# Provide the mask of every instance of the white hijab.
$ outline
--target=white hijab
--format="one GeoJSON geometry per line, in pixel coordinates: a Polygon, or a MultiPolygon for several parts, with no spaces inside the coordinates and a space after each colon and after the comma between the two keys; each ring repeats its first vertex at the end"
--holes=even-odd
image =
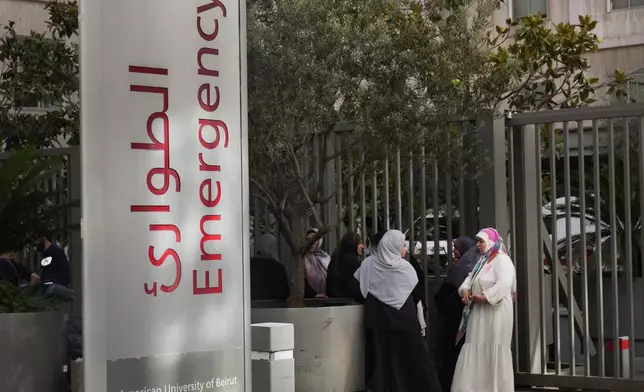
{"type": "Polygon", "coordinates": [[[369,293],[382,302],[399,310],[405,303],[418,282],[417,274],[409,262],[402,258],[401,253],[405,243],[405,235],[397,230],[388,230],[378,245],[376,254],[365,259],[354,276],[359,282],[362,295],[366,298],[369,293]]]}

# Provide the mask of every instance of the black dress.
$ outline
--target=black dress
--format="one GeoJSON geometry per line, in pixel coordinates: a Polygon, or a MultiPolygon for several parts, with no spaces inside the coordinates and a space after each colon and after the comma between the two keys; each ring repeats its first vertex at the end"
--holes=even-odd
{"type": "Polygon", "coordinates": [[[400,311],[380,301],[372,295],[368,295],[365,302],[366,353],[366,379],[368,392],[440,392],[440,385],[436,375],[434,361],[420,332],[420,325],[417,318],[416,303],[411,294],[400,311]]]}
{"type": "Polygon", "coordinates": [[[334,252],[327,270],[327,291],[326,293],[329,298],[338,298],[355,299],[361,297],[359,283],[353,276],[360,266],[360,261],[357,253],[350,253],[334,252]]]}
{"type": "Polygon", "coordinates": [[[450,392],[451,386],[458,358],[465,339],[461,339],[458,345],[455,343],[461,320],[463,307],[461,299],[458,293],[458,288],[449,283],[445,282],[441,287],[434,297],[438,312],[440,313],[442,321],[441,336],[439,340],[439,348],[441,363],[439,373],[440,380],[444,392],[450,392]]]}
{"type": "Polygon", "coordinates": [[[250,261],[251,277],[251,300],[276,300],[283,301],[287,300],[290,294],[290,287],[286,270],[284,266],[279,262],[274,259],[254,257],[250,261]]]}
{"type": "Polygon", "coordinates": [[[411,254],[408,262],[412,265],[417,275],[418,279],[418,283],[413,290],[412,294],[416,303],[421,302],[425,310],[427,309],[427,305],[425,301],[425,275],[423,271],[419,261],[411,254]]]}

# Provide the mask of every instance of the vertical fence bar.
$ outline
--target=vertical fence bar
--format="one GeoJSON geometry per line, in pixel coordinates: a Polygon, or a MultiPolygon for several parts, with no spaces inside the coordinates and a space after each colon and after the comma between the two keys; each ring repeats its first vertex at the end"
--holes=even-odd
{"type": "MultiPolygon", "coordinates": [[[[464,166],[464,158],[463,154],[459,154],[458,162],[458,166],[461,171],[458,181],[458,187],[457,191],[458,199],[459,226],[458,231],[458,235],[461,236],[470,234],[472,233],[467,233],[465,218],[465,191],[463,170],[464,166]]],[[[463,135],[465,126],[464,123],[459,123],[458,126],[460,143],[464,145],[464,139],[463,135]]]]}
{"type": "Polygon", "coordinates": [[[390,203],[389,182],[390,184],[389,175],[389,158],[387,157],[384,161],[384,178],[383,182],[384,182],[383,188],[384,194],[383,202],[384,206],[384,229],[389,230],[390,228],[390,203]]]}
{"type": "Polygon", "coordinates": [[[356,231],[356,220],[354,204],[354,195],[355,191],[354,180],[354,156],[352,150],[348,155],[347,165],[348,167],[348,190],[347,205],[349,220],[348,229],[351,233],[356,231]]]}
{"type": "Polygon", "coordinates": [[[464,235],[468,235],[466,228],[465,215],[465,204],[464,175],[460,175],[458,182],[458,191],[457,189],[458,197],[458,202],[459,224],[459,231],[458,229],[459,236],[464,235]]]}
{"type": "Polygon", "coordinates": [[[599,125],[597,120],[593,120],[592,124],[593,132],[593,180],[594,202],[594,210],[595,218],[594,222],[595,238],[595,245],[594,254],[596,274],[596,290],[597,334],[598,344],[600,348],[597,361],[598,365],[598,377],[605,377],[605,355],[604,316],[603,285],[602,235],[601,202],[600,149],[599,125]]]}
{"type": "Polygon", "coordinates": [[[585,153],[584,130],[584,122],[579,120],[577,124],[578,134],[578,162],[579,202],[581,214],[580,215],[580,246],[581,250],[580,259],[582,271],[582,302],[583,332],[582,345],[584,352],[584,376],[590,376],[590,350],[588,349],[591,343],[589,329],[589,310],[588,287],[588,265],[586,233],[586,197],[585,184],[586,180],[585,171],[585,153]]]}
{"type": "Polygon", "coordinates": [[[259,216],[260,205],[258,197],[253,197],[253,232],[254,254],[256,257],[257,253],[257,240],[261,232],[261,224],[259,216]]]}
{"type": "MultiPolygon", "coordinates": [[[[638,151],[639,174],[640,204],[640,214],[644,216],[644,115],[638,119],[639,148],[638,151]]],[[[640,269],[638,277],[644,277],[644,229],[640,229],[640,235],[640,269]]],[[[640,217],[640,227],[644,227],[644,217],[640,217]]]]}
{"type": "Polygon", "coordinates": [[[263,233],[271,233],[271,232],[270,211],[268,207],[268,205],[264,204],[264,228],[263,233]]]}
{"type": "Polygon", "coordinates": [[[452,176],[449,170],[446,175],[445,181],[446,215],[447,242],[446,249],[448,264],[448,266],[451,266],[453,261],[452,258],[453,229],[453,215],[452,192],[452,176]]]}
{"type": "MultiPolygon", "coordinates": [[[[342,173],[343,165],[343,158],[341,154],[335,158],[335,172],[336,212],[336,222],[337,222],[335,230],[336,234],[336,240],[335,245],[339,245],[343,234],[342,230],[344,213],[343,208],[343,177],[342,173]]],[[[335,151],[339,152],[342,150],[341,139],[341,134],[336,134],[334,139],[335,145],[335,151]]],[[[329,253],[333,252],[336,249],[329,249],[329,253]]]]}
{"type": "Polygon", "coordinates": [[[569,123],[564,121],[563,128],[564,158],[564,184],[565,202],[566,252],[566,269],[568,289],[568,325],[570,357],[570,374],[574,376],[576,364],[575,357],[575,330],[574,307],[574,291],[573,287],[574,269],[574,263],[572,243],[572,205],[571,184],[570,153],[570,138],[569,123]]]}
{"type": "MultiPolygon", "coordinates": [[[[511,250],[511,256],[514,256],[516,232],[516,191],[515,187],[516,181],[516,173],[514,165],[515,159],[515,152],[513,148],[509,148],[509,186],[512,191],[510,194],[510,206],[509,210],[510,220],[510,230],[511,236],[509,243],[511,250]]],[[[510,127],[507,131],[508,137],[508,144],[513,147],[514,139],[514,129],[510,127]]]]}
{"type": "Polygon", "coordinates": [[[612,279],[613,309],[613,363],[614,377],[618,378],[620,373],[619,370],[619,356],[617,350],[619,347],[619,325],[618,266],[617,259],[618,255],[617,232],[616,200],[615,177],[615,159],[614,126],[614,121],[609,118],[609,142],[608,161],[609,175],[609,202],[610,228],[610,243],[612,267],[611,275],[612,279]]]}
{"type": "MultiPolygon", "coordinates": [[[[313,172],[314,184],[319,185],[321,181],[325,181],[320,177],[321,167],[321,148],[320,141],[322,136],[316,133],[312,134],[313,172]]],[[[321,216],[321,210],[320,205],[318,202],[314,207],[318,216],[321,216]]]]}
{"type": "Polygon", "coordinates": [[[629,373],[627,377],[633,379],[634,377],[635,359],[634,355],[635,351],[635,332],[634,317],[633,294],[633,275],[632,252],[632,231],[631,208],[631,183],[630,160],[630,135],[629,118],[624,118],[624,160],[623,164],[624,190],[624,209],[625,220],[624,224],[625,236],[625,258],[623,258],[625,266],[627,294],[627,305],[629,320],[629,340],[631,344],[629,351],[629,373]]]}
{"type": "Polygon", "coordinates": [[[360,215],[360,223],[361,235],[364,242],[368,234],[366,224],[366,183],[364,165],[364,161],[365,159],[363,150],[360,153],[360,215]]]}
{"type": "Polygon", "coordinates": [[[433,159],[433,188],[432,201],[433,223],[433,233],[434,251],[433,255],[434,273],[436,279],[439,279],[441,270],[440,263],[440,231],[439,210],[440,206],[439,201],[439,191],[438,187],[439,179],[439,169],[437,160],[433,159]]]}
{"type": "MultiPolygon", "coordinates": [[[[640,215],[644,215],[644,115],[638,119],[639,148],[638,149],[639,177],[640,215]]],[[[644,217],[640,216],[639,220],[640,230],[640,255],[639,253],[640,261],[640,266],[639,277],[644,277],[644,217]]]]}
{"type": "Polygon", "coordinates": [[[558,253],[558,243],[557,224],[558,218],[557,189],[556,162],[557,158],[556,133],[554,126],[550,123],[549,127],[550,149],[551,191],[551,237],[552,245],[551,264],[553,299],[554,334],[555,358],[555,374],[561,375],[561,338],[559,285],[559,270],[557,266],[559,256],[558,253]]]}
{"type": "Polygon", "coordinates": [[[540,348],[542,360],[541,363],[541,373],[546,375],[547,369],[547,359],[548,355],[546,342],[547,338],[546,330],[546,299],[544,293],[544,259],[542,226],[543,222],[543,201],[542,170],[542,156],[541,139],[542,127],[538,124],[535,131],[535,165],[538,176],[535,178],[536,182],[537,196],[537,204],[539,208],[538,214],[539,220],[535,222],[537,229],[538,259],[540,267],[539,270],[539,280],[540,318],[540,339],[541,343],[540,348]]]}
{"type": "MultiPolygon", "coordinates": [[[[421,196],[420,200],[421,218],[420,216],[421,226],[420,232],[421,240],[421,250],[423,271],[425,283],[424,288],[424,297],[427,305],[429,302],[429,293],[428,270],[427,245],[427,221],[426,217],[427,213],[427,205],[426,198],[427,194],[426,183],[426,167],[425,148],[422,146],[421,151],[420,191],[421,196]]],[[[426,334],[426,339],[429,343],[430,334],[426,334]]]]}
{"type": "Polygon", "coordinates": [[[414,157],[412,152],[409,156],[408,179],[408,198],[409,226],[409,231],[410,251],[415,251],[416,247],[415,241],[415,237],[414,212],[414,195],[414,157]]]}
{"type": "MultiPolygon", "coordinates": [[[[324,205],[324,218],[332,225],[337,218],[339,210],[337,192],[338,184],[337,161],[340,157],[330,160],[323,156],[322,159],[323,165],[326,160],[323,182],[324,184],[324,190],[323,195],[328,195],[332,198],[324,205]]],[[[338,145],[337,142],[341,135],[335,131],[326,134],[324,145],[327,150],[323,153],[328,156],[332,156],[336,154],[338,145]]],[[[338,226],[327,233],[324,237],[323,245],[328,253],[333,252],[338,242],[337,240],[339,228],[338,226]]]]}
{"type": "Polygon", "coordinates": [[[400,152],[401,151],[397,150],[396,157],[396,216],[396,227],[398,230],[402,230],[402,186],[401,171],[402,169],[400,152]]]}
{"type": "Polygon", "coordinates": [[[372,179],[372,224],[373,234],[378,233],[378,188],[377,184],[378,184],[377,172],[374,167],[374,171],[372,179]]]}
{"type": "MultiPolygon", "coordinates": [[[[516,189],[515,164],[514,141],[514,129],[511,127],[507,127],[506,130],[509,149],[508,179],[510,192],[510,206],[509,210],[510,226],[510,237],[509,242],[510,250],[510,254],[513,260],[516,260],[515,254],[516,248],[515,243],[517,230],[516,229],[516,189]]],[[[519,325],[517,301],[514,301],[514,334],[513,338],[514,356],[514,367],[516,371],[520,371],[519,352],[519,344],[518,335],[519,325]]]]}

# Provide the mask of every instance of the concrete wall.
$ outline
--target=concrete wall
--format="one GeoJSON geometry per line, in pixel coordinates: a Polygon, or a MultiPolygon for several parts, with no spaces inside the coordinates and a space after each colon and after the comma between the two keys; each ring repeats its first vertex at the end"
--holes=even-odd
{"type": "Polygon", "coordinates": [[[46,22],[48,15],[45,9],[47,1],[43,0],[34,1],[12,0],[0,0],[0,25],[4,26],[10,21],[16,22],[16,29],[19,35],[28,35],[31,30],[42,32],[46,30],[46,22]]]}

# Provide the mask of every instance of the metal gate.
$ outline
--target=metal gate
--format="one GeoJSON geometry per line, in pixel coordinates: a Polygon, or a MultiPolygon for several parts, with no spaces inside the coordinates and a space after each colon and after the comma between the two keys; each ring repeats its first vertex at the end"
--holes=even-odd
{"type": "Polygon", "coordinates": [[[515,357],[516,385],[631,392],[641,392],[644,388],[644,353],[644,276],[642,272],[644,233],[641,214],[644,210],[644,104],[573,109],[508,115],[500,132],[507,149],[507,192],[509,208],[509,246],[517,268],[518,292],[515,316],[515,357]]]}

